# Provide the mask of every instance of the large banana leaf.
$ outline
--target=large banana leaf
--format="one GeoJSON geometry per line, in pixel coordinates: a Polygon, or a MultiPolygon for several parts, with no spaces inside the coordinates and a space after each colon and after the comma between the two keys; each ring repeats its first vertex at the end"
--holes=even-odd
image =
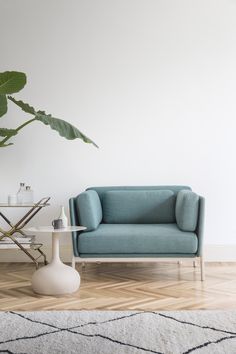
{"type": "Polygon", "coordinates": [[[86,143],[91,143],[95,146],[98,147],[93,141],[77,129],[76,127],[65,121],[57,118],[55,118],[50,115],[42,114],[37,113],[37,120],[40,121],[46,125],[50,125],[51,129],[55,130],[63,137],[69,140],[80,139],[81,139],[86,143]]]}
{"type": "Polygon", "coordinates": [[[0,95],[0,117],[2,117],[7,111],[7,100],[6,95],[0,95]]]}
{"type": "Polygon", "coordinates": [[[26,76],[25,74],[21,72],[11,71],[8,71],[0,73],[0,93],[1,95],[10,94],[18,92],[25,86],[26,82],[26,76]]]}
{"type": "Polygon", "coordinates": [[[98,147],[93,141],[77,129],[76,127],[69,123],[63,120],[56,118],[53,117],[49,114],[47,114],[43,111],[36,111],[33,107],[26,103],[20,100],[17,100],[13,97],[8,95],[8,99],[15,103],[18,106],[25,112],[34,115],[36,120],[37,120],[41,122],[46,125],[50,125],[51,129],[55,130],[63,137],[69,140],[79,139],[83,140],[86,143],[90,143],[97,147],[98,147]]]}
{"type": "Polygon", "coordinates": [[[8,96],[8,99],[14,103],[18,106],[25,112],[31,114],[35,116],[37,113],[37,112],[33,107],[26,103],[21,100],[17,100],[13,97],[12,96],[8,96]]]}

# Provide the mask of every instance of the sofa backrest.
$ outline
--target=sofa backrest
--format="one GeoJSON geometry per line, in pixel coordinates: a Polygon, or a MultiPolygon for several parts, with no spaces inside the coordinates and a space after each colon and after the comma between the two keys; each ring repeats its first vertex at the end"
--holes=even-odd
{"type": "Polygon", "coordinates": [[[168,223],[172,223],[176,222],[175,213],[176,196],[179,191],[183,189],[191,190],[191,188],[187,186],[126,186],[124,187],[121,186],[117,187],[91,187],[86,190],[95,190],[98,194],[101,202],[103,213],[103,223],[124,224],[145,224],[168,223]]]}

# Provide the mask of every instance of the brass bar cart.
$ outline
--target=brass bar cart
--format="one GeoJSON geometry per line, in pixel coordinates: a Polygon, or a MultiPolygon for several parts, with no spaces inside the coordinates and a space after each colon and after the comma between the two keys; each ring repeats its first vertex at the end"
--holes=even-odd
{"type": "Polygon", "coordinates": [[[37,270],[39,265],[38,262],[39,258],[43,257],[44,264],[46,265],[47,261],[45,253],[43,252],[41,248],[44,245],[41,243],[33,242],[30,244],[30,248],[26,249],[22,243],[19,243],[14,235],[19,232],[23,237],[27,237],[27,236],[22,229],[26,226],[33,217],[43,208],[50,205],[49,203],[50,197],[45,197],[41,199],[41,200],[34,204],[14,204],[0,203],[0,208],[7,208],[12,207],[17,208],[15,207],[27,208],[27,211],[23,217],[14,224],[0,211],[0,217],[11,227],[7,230],[5,230],[0,227],[0,242],[4,238],[10,238],[11,241],[17,245],[19,249],[21,249],[35,264],[37,270]],[[36,258],[30,253],[29,249],[36,251],[39,253],[36,258]]]}

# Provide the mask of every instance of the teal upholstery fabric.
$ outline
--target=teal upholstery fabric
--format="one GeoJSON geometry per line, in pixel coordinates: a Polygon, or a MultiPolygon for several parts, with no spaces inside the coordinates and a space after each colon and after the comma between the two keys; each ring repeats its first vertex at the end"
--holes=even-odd
{"type": "Polygon", "coordinates": [[[179,228],[183,231],[195,231],[196,229],[198,218],[199,200],[199,196],[195,193],[191,191],[187,190],[183,190],[178,192],[177,197],[175,210],[176,216],[176,220],[179,228]]]}
{"type": "Polygon", "coordinates": [[[198,239],[196,234],[191,232],[184,232],[180,230],[176,224],[141,224],[137,225],[125,224],[100,224],[98,228],[94,231],[81,233],[78,238],[78,246],[79,254],[137,254],[193,254],[197,252],[198,244],[198,239]]]}
{"type": "Polygon", "coordinates": [[[176,198],[172,190],[123,190],[121,191],[108,191],[104,193],[102,205],[103,209],[103,222],[110,224],[147,224],[170,223],[175,223],[175,204],[176,198]]]}
{"type": "Polygon", "coordinates": [[[77,206],[79,224],[86,227],[88,232],[89,231],[96,230],[102,219],[102,209],[100,200],[98,195],[96,191],[91,190],[82,193],[77,196],[76,201],[76,208],[77,206]]]}
{"type": "Polygon", "coordinates": [[[182,208],[183,196],[187,190],[191,191],[191,187],[183,186],[117,186],[109,187],[92,187],[87,189],[90,197],[86,194],[85,200],[83,204],[85,208],[80,207],[80,196],[76,197],[70,199],[70,207],[71,225],[83,224],[89,228],[84,232],[73,232],[72,234],[74,255],[81,258],[121,257],[189,257],[202,256],[203,235],[204,231],[205,199],[199,196],[197,220],[194,226],[194,220],[185,213],[185,219],[181,219],[184,213],[182,208]],[[181,190],[185,190],[179,194],[179,206],[173,208],[177,219],[175,223],[155,224],[99,224],[102,219],[102,204],[107,191],[161,191],[169,190],[173,192],[176,200],[177,195],[181,190]],[[183,228],[190,227],[192,231],[184,231],[180,229],[182,223],[183,228]],[[181,216],[177,214],[181,211],[181,216]],[[84,209],[84,216],[82,209],[84,209]]]}
{"type": "Polygon", "coordinates": [[[95,190],[98,194],[101,201],[102,203],[103,197],[105,192],[109,191],[128,190],[142,190],[146,191],[151,190],[169,190],[173,191],[175,195],[181,190],[190,190],[192,189],[188,186],[170,185],[165,185],[161,186],[110,186],[94,187],[90,187],[85,190],[95,190]]]}

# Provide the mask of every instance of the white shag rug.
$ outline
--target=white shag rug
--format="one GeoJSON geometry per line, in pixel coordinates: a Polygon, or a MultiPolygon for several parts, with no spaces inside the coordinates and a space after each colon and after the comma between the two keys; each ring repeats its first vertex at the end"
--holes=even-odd
{"type": "Polygon", "coordinates": [[[100,311],[72,311],[24,312],[11,312],[0,312],[0,353],[35,354],[58,354],[62,353],[97,354],[137,354],[149,353],[162,354],[186,354],[190,353],[199,354],[236,354],[236,311],[194,311],[160,312],[100,311]]]}

